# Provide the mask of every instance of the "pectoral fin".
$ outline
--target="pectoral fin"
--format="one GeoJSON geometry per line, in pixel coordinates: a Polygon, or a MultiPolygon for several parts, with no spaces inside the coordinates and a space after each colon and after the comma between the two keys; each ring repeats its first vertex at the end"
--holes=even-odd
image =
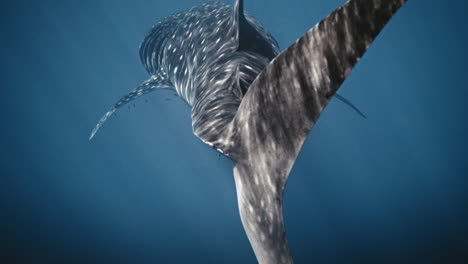
{"type": "Polygon", "coordinates": [[[93,130],[89,138],[90,141],[95,135],[100,128],[108,119],[111,116],[120,108],[131,101],[143,95],[156,90],[160,89],[169,88],[173,88],[172,84],[158,75],[152,77],[148,80],[143,83],[128,94],[122,97],[118,102],[114,104],[111,108],[100,120],[93,130]]]}

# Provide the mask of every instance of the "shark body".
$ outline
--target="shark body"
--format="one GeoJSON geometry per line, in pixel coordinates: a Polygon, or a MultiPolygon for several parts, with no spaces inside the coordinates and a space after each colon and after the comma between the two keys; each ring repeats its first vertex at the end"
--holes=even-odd
{"type": "Polygon", "coordinates": [[[259,22],[244,13],[243,0],[236,0],[234,7],[218,2],[209,2],[170,16],[157,23],[145,37],[140,48],[140,59],[151,77],[115,104],[103,117],[92,132],[90,140],[113,113],[127,103],[149,92],[164,88],[176,90],[178,95],[192,107],[192,125],[194,134],[204,142],[235,161],[234,173],[239,209],[242,223],[259,263],[293,263],[284,229],[282,208],[284,187],[290,171],[307,136],[323,109],[383,27],[407,0],[350,0],[319,23],[284,51],[280,53],[277,42],[259,22]]]}

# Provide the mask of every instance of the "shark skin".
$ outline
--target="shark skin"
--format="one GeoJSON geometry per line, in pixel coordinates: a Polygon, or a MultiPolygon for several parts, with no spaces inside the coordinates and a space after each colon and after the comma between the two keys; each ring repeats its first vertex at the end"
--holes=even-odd
{"type": "Polygon", "coordinates": [[[210,2],[194,7],[188,11],[175,14],[165,18],[153,27],[144,39],[140,47],[140,58],[151,78],[118,101],[104,116],[91,133],[90,140],[110,116],[125,104],[147,93],[164,88],[172,89],[192,107],[192,123],[193,133],[204,142],[235,161],[234,174],[240,216],[245,231],[259,263],[293,263],[286,236],[283,220],[283,193],[288,176],[306,138],[324,108],[379,33],[406,0],[350,0],[333,12],[281,53],[275,40],[260,23],[245,13],[243,0],[236,0],[234,7],[218,2],[210,2]]]}

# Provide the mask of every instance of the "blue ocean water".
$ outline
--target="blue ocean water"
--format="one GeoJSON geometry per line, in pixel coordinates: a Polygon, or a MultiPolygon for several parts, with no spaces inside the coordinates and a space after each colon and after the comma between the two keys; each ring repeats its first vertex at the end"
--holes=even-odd
{"type": "MultiPolygon", "coordinates": [[[[190,108],[170,91],[153,92],[122,110],[105,125],[93,141],[87,141],[91,130],[100,117],[114,102],[148,77],[139,61],[138,47],[145,34],[155,22],[172,13],[188,9],[204,1],[194,0],[165,1],[129,0],[36,1],[21,0],[2,3],[0,22],[2,33],[0,44],[3,101],[1,107],[0,250],[0,263],[255,263],[255,258],[239,220],[231,163],[198,140],[191,132],[190,108]]],[[[285,218],[290,247],[296,263],[468,263],[467,197],[468,169],[466,110],[468,91],[466,83],[467,45],[466,1],[410,0],[389,23],[341,88],[341,93],[356,104],[369,118],[363,119],[338,100],[332,100],[313,129],[290,175],[285,195],[285,218]]],[[[282,50],[346,0],[254,0],[245,0],[246,9],[274,34],[282,50]]]]}

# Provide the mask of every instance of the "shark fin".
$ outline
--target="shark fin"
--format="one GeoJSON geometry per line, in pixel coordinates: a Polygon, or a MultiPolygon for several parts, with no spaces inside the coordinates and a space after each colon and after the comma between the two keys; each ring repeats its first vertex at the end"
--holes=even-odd
{"type": "Polygon", "coordinates": [[[257,53],[271,60],[276,56],[278,52],[276,47],[277,45],[275,40],[274,42],[276,46],[273,46],[270,44],[272,40],[271,37],[266,34],[266,32],[262,32],[262,28],[257,28],[251,23],[248,21],[252,19],[245,15],[244,10],[244,0],[236,0],[234,7],[234,11],[233,18],[237,32],[238,47],[237,51],[249,51],[257,53]]]}
{"type": "Polygon", "coordinates": [[[234,118],[225,131],[223,151],[238,163],[233,168],[240,214],[243,225],[259,263],[292,263],[284,228],[282,211],[283,193],[288,176],[303,144],[322,111],[369,46],[397,10],[404,4],[407,0],[351,0],[339,8],[310,30],[297,41],[274,59],[253,82],[244,97],[234,118]]]}
{"type": "Polygon", "coordinates": [[[158,75],[154,75],[148,80],[144,82],[128,94],[124,96],[112,106],[110,110],[103,116],[93,130],[89,138],[90,141],[95,135],[100,128],[108,119],[111,116],[120,108],[131,101],[143,95],[158,89],[169,88],[173,87],[171,83],[158,75]]]}

